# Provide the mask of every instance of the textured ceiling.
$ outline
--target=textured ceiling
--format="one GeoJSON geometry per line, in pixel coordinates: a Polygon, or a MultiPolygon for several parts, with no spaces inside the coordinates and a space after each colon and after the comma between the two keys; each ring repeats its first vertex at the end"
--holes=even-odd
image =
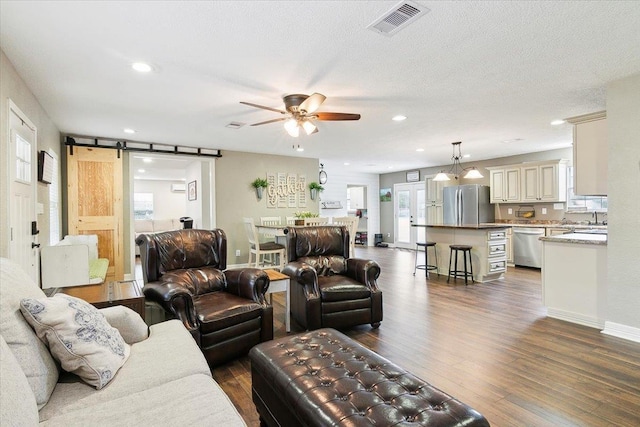
{"type": "Polygon", "coordinates": [[[348,162],[354,171],[380,173],[449,163],[452,141],[463,141],[462,152],[473,156],[470,161],[564,147],[571,143],[570,125],[550,126],[550,121],[605,109],[606,83],[640,72],[640,2],[593,1],[419,2],[431,11],[392,37],[386,37],[365,28],[398,2],[392,1],[247,1],[183,2],[1,1],[0,6],[1,47],[61,132],[222,149],[321,158],[328,169],[348,162]],[[277,118],[279,114],[239,104],[239,100],[281,108],[284,94],[320,92],[328,97],[320,110],[362,114],[358,122],[319,122],[319,133],[292,139],[279,123],[233,130],[225,127],[230,121],[253,123],[277,118]],[[153,64],[154,72],[144,75],[131,71],[130,63],[141,60],[153,64]],[[396,113],[409,117],[404,123],[390,120],[396,113]],[[126,127],[138,130],[132,138],[121,131],[126,127]],[[303,154],[291,149],[294,144],[305,148],[303,154]]]}

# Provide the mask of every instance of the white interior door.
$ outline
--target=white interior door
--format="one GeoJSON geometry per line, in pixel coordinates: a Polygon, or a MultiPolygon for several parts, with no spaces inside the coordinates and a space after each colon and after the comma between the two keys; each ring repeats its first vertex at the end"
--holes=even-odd
{"type": "Polygon", "coordinates": [[[9,131],[10,135],[9,150],[9,167],[10,197],[9,201],[10,231],[9,258],[16,262],[38,283],[38,265],[37,258],[38,236],[32,230],[32,223],[36,223],[36,189],[37,167],[36,129],[32,122],[10,101],[9,110],[9,131]]]}
{"type": "Polygon", "coordinates": [[[419,182],[415,183],[406,183],[394,185],[395,200],[394,207],[395,245],[400,248],[415,249],[417,241],[425,241],[425,229],[420,227],[412,227],[412,223],[419,224],[426,224],[426,205],[425,201],[426,191],[424,182],[419,182]]]}

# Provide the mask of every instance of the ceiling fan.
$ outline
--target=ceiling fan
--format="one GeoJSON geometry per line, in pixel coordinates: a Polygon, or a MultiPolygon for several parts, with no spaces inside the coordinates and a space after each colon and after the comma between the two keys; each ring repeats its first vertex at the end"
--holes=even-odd
{"type": "Polygon", "coordinates": [[[250,126],[257,126],[277,122],[284,121],[284,128],[292,137],[298,137],[300,132],[301,127],[307,135],[319,132],[313,120],[329,121],[360,120],[361,114],[326,112],[315,112],[327,98],[323,95],[315,92],[311,95],[295,94],[284,96],[283,99],[285,106],[285,110],[278,109],[242,101],[240,103],[254,107],[268,110],[280,113],[283,117],[253,124],[250,126]]]}

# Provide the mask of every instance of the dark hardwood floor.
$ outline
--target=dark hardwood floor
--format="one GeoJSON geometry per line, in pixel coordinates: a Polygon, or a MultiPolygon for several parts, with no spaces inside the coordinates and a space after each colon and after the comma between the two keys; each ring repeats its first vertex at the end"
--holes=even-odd
{"type": "MultiPolygon", "coordinates": [[[[366,325],[343,331],[349,336],[479,411],[495,426],[640,426],[640,344],[605,335],[598,330],[548,318],[542,305],[540,271],[521,268],[510,268],[504,280],[466,286],[459,279],[457,284],[446,284],[446,278],[432,274],[428,281],[421,270],[413,277],[414,252],[405,250],[374,248],[356,248],[357,257],[375,259],[383,270],[378,284],[383,291],[384,319],[380,328],[375,330],[366,325]]],[[[258,417],[251,399],[250,362],[245,357],[213,370],[213,374],[250,426],[259,426],[258,417]]],[[[275,337],[285,336],[282,293],[273,297],[275,337]]],[[[302,329],[293,324],[293,333],[302,329]]]]}

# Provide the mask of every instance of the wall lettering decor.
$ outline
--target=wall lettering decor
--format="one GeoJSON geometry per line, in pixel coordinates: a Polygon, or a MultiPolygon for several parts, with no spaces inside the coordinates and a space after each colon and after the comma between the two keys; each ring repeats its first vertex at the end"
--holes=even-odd
{"type": "Polygon", "coordinates": [[[266,202],[268,208],[302,208],[306,207],[306,176],[293,174],[281,173],[267,173],[267,178],[268,186],[266,190],[266,202]]]}

